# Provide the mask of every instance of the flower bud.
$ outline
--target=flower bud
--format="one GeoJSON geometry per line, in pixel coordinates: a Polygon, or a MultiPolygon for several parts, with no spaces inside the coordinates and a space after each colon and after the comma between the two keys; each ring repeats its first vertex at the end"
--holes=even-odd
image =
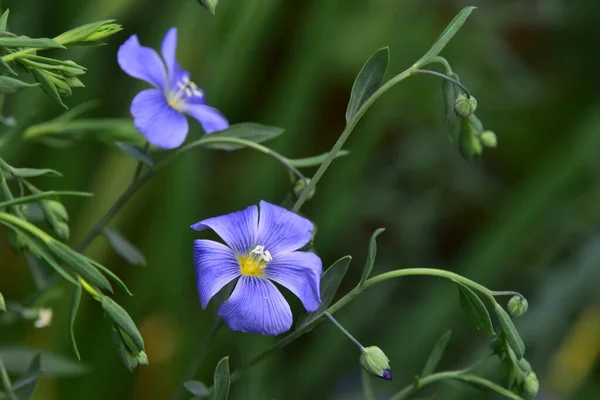
{"type": "Polygon", "coordinates": [[[528,372],[532,371],[532,368],[530,363],[524,358],[520,359],[517,363],[519,367],[523,372],[528,372]]]}
{"type": "Polygon", "coordinates": [[[361,364],[366,371],[371,374],[386,380],[392,380],[392,375],[389,363],[389,360],[383,351],[378,346],[371,346],[363,349],[360,359],[361,364]]]}
{"type": "Polygon", "coordinates": [[[212,14],[214,15],[216,11],[217,5],[218,7],[219,0],[199,0],[202,6],[212,14]]]}
{"type": "MultiPolygon", "coordinates": [[[[296,197],[300,197],[305,188],[307,187],[310,182],[310,179],[306,178],[307,179],[300,179],[295,183],[294,188],[294,193],[296,197]]],[[[312,199],[315,194],[316,189],[313,187],[308,196],[307,200],[308,200],[312,199]]]]}
{"type": "Polygon", "coordinates": [[[69,227],[66,223],[62,221],[58,221],[54,226],[54,230],[59,238],[65,241],[68,240],[68,239],[70,235],[70,231],[69,227]]]}
{"type": "Polygon", "coordinates": [[[512,317],[519,317],[523,315],[527,312],[528,308],[528,301],[524,297],[518,296],[514,296],[509,300],[507,309],[509,313],[512,317]]]}
{"type": "Polygon", "coordinates": [[[459,140],[459,149],[461,153],[465,159],[470,160],[474,159],[480,156],[483,150],[482,144],[479,138],[479,133],[469,118],[463,118],[462,121],[462,126],[460,131],[459,140]]]}
{"type": "Polygon", "coordinates": [[[457,98],[454,105],[454,110],[457,115],[465,118],[474,113],[477,107],[477,99],[473,96],[467,97],[467,94],[460,94],[457,98]]]}
{"type": "Polygon", "coordinates": [[[485,131],[481,133],[480,138],[481,143],[486,147],[495,148],[497,145],[497,139],[496,135],[493,131],[489,130],[485,130],[485,131]]]}
{"type": "Polygon", "coordinates": [[[66,209],[62,203],[58,201],[54,200],[49,200],[48,199],[47,204],[50,210],[58,220],[64,221],[68,221],[69,217],[66,209]]]}
{"type": "Polygon", "coordinates": [[[524,388],[525,390],[530,396],[535,397],[537,394],[539,390],[539,381],[535,372],[531,371],[526,373],[526,375],[524,383],[524,388]]]}
{"type": "Polygon", "coordinates": [[[116,33],[122,30],[122,27],[113,20],[105,20],[83,25],[63,33],[55,38],[53,39],[64,46],[71,45],[75,45],[96,44],[103,39],[116,33]]]}

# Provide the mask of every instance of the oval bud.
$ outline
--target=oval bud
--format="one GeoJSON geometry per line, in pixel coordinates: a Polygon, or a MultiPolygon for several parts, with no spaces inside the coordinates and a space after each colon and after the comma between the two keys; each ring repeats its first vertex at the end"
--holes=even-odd
{"type": "Polygon", "coordinates": [[[481,143],[486,147],[495,148],[497,145],[497,139],[496,135],[493,131],[489,130],[485,130],[485,131],[481,133],[480,138],[481,143]]]}
{"type": "MultiPolygon", "coordinates": [[[[300,197],[301,194],[308,185],[310,183],[310,179],[306,178],[307,179],[300,179],[295,183],[294,188],[294,193],[296,197],[300,197]]],[[[310,192],[307,199],[308,200],[312,199],[315,194],[315,189],[313,186],[313,188],[310,192]]]]}
{"type": "Polygon", "coordinates": [[[54,226],[54,230],[59,238],[65,241],[69,239],[70,234],[70,230],[68,224],[62,221],[58,221],[54,226]]]}
{"type": "Polygon", "coordinates": [[[539,381],[535,372],[531,371],[530,371],[526,373],[526,377],[524,383],[524,388],[525,390],[530,396],[535,397],[537,394],[539,390],[539,381]]]}
{"type": "Polygon", "coordinates": [[[371,346],[363,349],[360,359],[361,364],[366,371],[371,374],[386,380],[392,380],[392,375],[389,363],[389,360],[383,351],[378,346],[371,346]]]}
{"type": "Polygon", "coordinates": [[[512,317],[519,317],[523,315],[527,312],[528,308],[528,301],[524,298],[520,296],[514,296],[509,300],[507,309],[509,313],[512,317]]]}
{"type": "Polygon", "coordinates": [[[473,96],[467,97],[467,94],[460,94],[457,98],[454,105],[454,110],[457,115],[465,118],[474,113],[477,107],[477,99],[473,96]]]}
{"type": "Polygon", "coordinates": [[[472,123],[467,117],[462,120],[462,126],[460,131],[459,140],[459,149],[463,157],[468,160],[472,160],[480,156],[483,150],[482,144],[478,136],[478,132],[472,123]]]}
{"type": "Polygon", "coordinates": [[[55,216],[58,219],[62,221],[68,221],[69,217],[66,209],[62,203],[58,201],[54,200],[49,200],[48,199],[47,204],[50,210],[55,216]]]}

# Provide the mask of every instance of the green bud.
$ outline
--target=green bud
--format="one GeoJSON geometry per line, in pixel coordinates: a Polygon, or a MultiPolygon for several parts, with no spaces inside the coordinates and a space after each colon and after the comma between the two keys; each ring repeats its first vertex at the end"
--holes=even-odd
{"type": "Polygon", "coordinates": [[[47,73],[46,75],[57,90],[60,95],[66,96],[70,96],[72,93],[71,87],[66,83],[63,77],[52,73],[47,73]]]}
{"type": "MultiPolygon", "coordinates": [[[[294,193],[296,197],[300,197],[301,194],[308,185],[310,183],[310,179],[306,178],[307,179],[300,179],[295,183],[294,188],[294,193]]],[[[313,188],[309,194],[308,199],[308,200],[312,199],[315,194],[316,189],[313,186],[313,188]]]]}
{"type": "Polygon", "coordinates": [[[512,317],[519,317],[523,315],[527,312],[528,308],[528,301],[524,298],[520,296],[514,296],[509,300],[507,309],[509,313],[512,317]]]}
{"type": "Polygon", "coordinates": [[[389,363],[389,360],[383,351],[378,346],[371,346],[362,349],[362,353],[360,359],[361,364],[366,371],[371,374],[386,380],[392,380],[392,375],[389,363]]]}
{"type": "Polygon", "coordinates": [[[523,372],[528,372],[532,371],[532,368],[529,362],[524,358],[520,359],[517,363],[519,367],[523,372]]]}
{"type": "Polygon", "coordinates": [[[467,97],[467,94],[460,94],[457,98],[454,105],[454,109],[456,114],[461,117],[465,118],[474,113],[477,107],[477,99],[473,96],[467,97]]]}
{"type": "Polygon", "coordinates": [[[86,68],[79,65],[72,61],[68,60],[62,63],[60,67],[60,71],[62,71],[64,75],[68,77],[72,77],[81,75],[85,74],[87,69],[86,68]]]}
{"type": "Polygon", "coordinates": [[[68,85],[72,88],[81,88],[86,86],[78,78],[74,77],[65,77],[64,79],[67,84],[68,85]]]}
{"type": "Polygon", "coordinates": [[[148,358],[145,352],[146,351],[141,351],[136,357],[138,364],[143,365],[148,365],[148,358]]]}
{"type": "Polygon", "coordinates": [[[1,292],[0,293],[0,311],[6,311],[6,307],[4,298],[1,292]]]}
{"type": "Polygon", "coordinates": [[[59,238],[65,241],[68,240],[68,239],[70,235],[70,231],[69,227],[66,223],[62,221],[58,221],[54,226],[54,230],[59,238]]]}
{"type": "Polygon", "coordinates": [[[478,136],[478,132],[469,118],[463,118],[459,138],[459,149],[461,153],[465,159],[470,160],[474,159],[480,156],[483,150],[482,144],[478,136]]]}
{"type": "Polygon", "coordinates": [[[62,203],[58,201],[54,200],[49,200],[48,199],[47,204],[50,210],[58,220],[63,221],[68,221],[69,217],[66,209],[62,203]]]}
{"type": "Polygon", "coordinates": [[[216,7],[218,6],[219,0],[199,0],[202,6],[212,14],[214,15],[216,11],[216,7]]]}
{"type": "Polygon", "coordinates": [[[122,30],[122,27],[113,20],[105,20],[83,25],[63,33],[55,38],[53,39],[64,46],[71,45],[85,45],[96,44],[100,41],[122,30]]]}
{"type": "Polygon", "coordinates": [[[480,134],[480,140],[485,147],[495,148],[497,145],[497,139],[496,135],[493,131],[489,130],[486,130],[480,134]]]}
{"type": "Polygon", "coordinates": [[[539,381],[535,372],[531,371],[530,371],[526,373],[526,375],[524,383],[524,388],[527,393],[531,396],[534,397],[536,396],[539,390],[539,381]]]}

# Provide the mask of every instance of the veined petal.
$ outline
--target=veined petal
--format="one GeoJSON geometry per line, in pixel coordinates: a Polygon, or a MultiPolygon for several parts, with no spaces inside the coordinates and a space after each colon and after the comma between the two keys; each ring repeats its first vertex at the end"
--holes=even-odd
{"type": "Polygon", "coordinates": [[[202,308],[206,308],[211,298],[217,293],[226,285],[234,279],[240,276],[240,266],[235,255],[230,248],[220,243],[209,240],[194,240],[194,259],[196,270],[196,278],[198,294],[201,302],[202,308]]]}
{"type": "Polygon", "coordinates": [[[203,220],[193,225],[192,228],[198,231],[206,229],[211,229],[217,233],[233,250],[239,254],[246,254],[253,249],[256,244],[256,234],[258,222],[258,208],[255,204],[243,210],[224,215],[203,220]]]}
{"type": "Polygon", "coordinates": [[[268,265],[267,270],[267,277],[287,288],[299,298],[308,312],[312,312],[317,310],[321,304],[320,295],[320,279],[322,271],[322,264],[321,260],[316,254],[308,252],[293,252],[276,256],[268,265]]]}
{"type": "MultiPolygon", "coordinates": [[[[185,107],[184,112],[191,116],[200,123],[207,134],[226,129],[230,126],[227,120],[217,109],[201,104],[197,104],[187,103],[185,107]]],[[[199,100],[203,102],[203,95],[199,100]]]]}
{"type": "Polygon", "coordinates": [[[190,74],[182,69],[176,59],[177,37],[177,29],[173,27],[167,31],[163,40],[161,47],[162,56],[167,67],[167,72],[169,79],[170,89],[174,89],[179,81],[185,76],[189,77],[190,74]]]}
{"type": "Polygon", "coordinates": [[[150,143],[160,148],[167,149],[175,148],[181,145],[187,136],[188,130],[188,123],[184,115],[179,113],[169,106],[161,91],[157,89],[148,89],[142,91],[133,99],[130,111],[134,118],[134,124],[137,130],[145,136],[150,143]]]}
{"type": "Polygon", "coordinates": [[[292,324],[292,314],[289,305],[274,284],[265,279],[246,276],[241,276],[230,298],[220,307],[219,314],[226,322],[232,330],[256,333],[267,335],[276,335],[289,330],[292,324]]]}
{"type": "Polygon", "coordinates": [[[260,214],[258,228],[258,243],[265,246],[271,253],[274,259],[280,254],[294,251],[302,247],[308,243],[312,237],[313,225],[309,220],[294,213],[286,209],[261,200],[260,205],[260,214]]]}
{"type": "Polygon", "coordinates": [[[140,45],[137,35],[133,35],[123,43],[118,50],[117,59],[119,65],[124,72],[135,78],[143,80],[159,88],[163,89],[166,84],[166,75],[164,65],[158,54],[154,49],[140,45]]]}

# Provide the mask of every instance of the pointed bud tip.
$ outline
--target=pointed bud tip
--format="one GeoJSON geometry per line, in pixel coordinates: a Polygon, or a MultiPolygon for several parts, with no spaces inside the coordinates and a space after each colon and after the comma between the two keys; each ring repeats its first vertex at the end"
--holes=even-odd
{"type": "Polygon", "coordinates": [[[385,369],[383,370],[382,379],[390,381],[392,380],[392,374],[391,369],[385,369]]]}

